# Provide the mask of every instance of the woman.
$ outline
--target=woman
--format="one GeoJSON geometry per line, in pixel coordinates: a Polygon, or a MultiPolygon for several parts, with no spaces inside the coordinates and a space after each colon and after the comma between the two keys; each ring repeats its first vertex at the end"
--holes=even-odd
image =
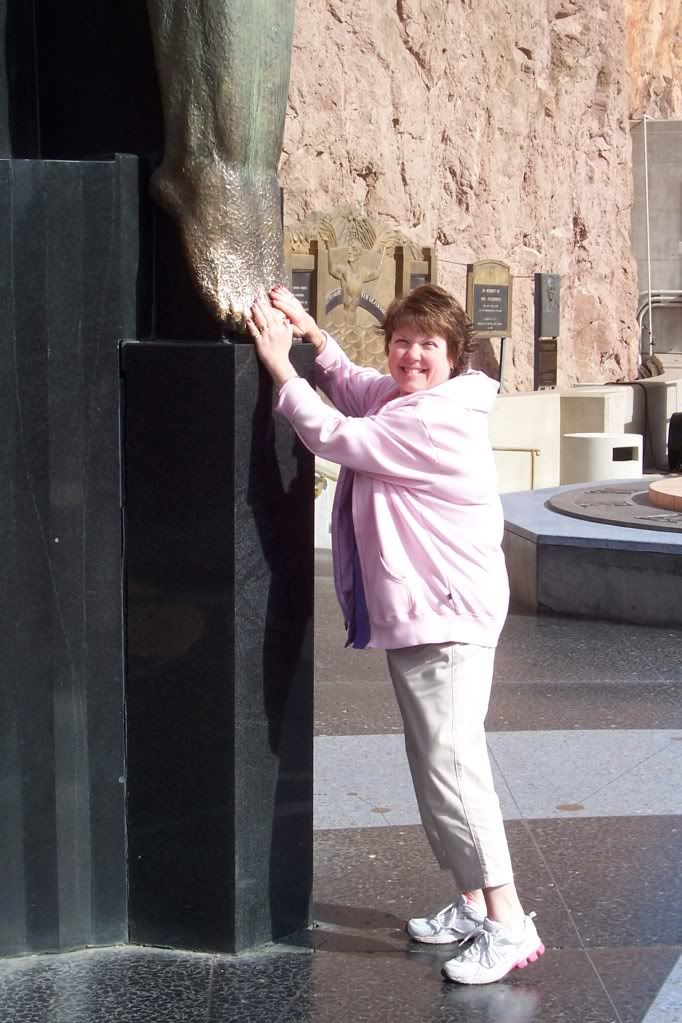
{"type": "Polygon", "coordinates": [[[432,917],[410,919],[406,928],[416,942],[442,944],[473,939],[463,953],[443,965],[446,978],[468,984],[489,983],[537,958],[544,950],[531,917],[525,915],[517,896],[499,803],[494,789],[484,733],[496,645],[508,607],[508,585],[501,545],[503,522],[487,428],[487,414],[494,401],[498,385],[483,374],[466,369],[473,339],[463,309],[453,297],[435,285],[424,285],[390,304],[383,326],[389,375],[355,366],[286,289],[279,287],[254,304],[248,327],[259,356],[280,391],[278,407],[310,451],[341,464],[332,524],[335,583],[351,644],[386,649],[389,669],[403,720],[406,748],[423,825],[440,867],[452,871],[461,896],[432,917]],[[316,346],[317,384],[336,407],[329,408],[291,366],[289,352],[294,331],[316,346]]]}

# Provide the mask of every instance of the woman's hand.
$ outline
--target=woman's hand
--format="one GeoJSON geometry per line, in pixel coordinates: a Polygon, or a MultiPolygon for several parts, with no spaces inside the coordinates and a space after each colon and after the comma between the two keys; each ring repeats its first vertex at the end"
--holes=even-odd
{"type": "Polygon", "coordinates": [[[281,386],[289,379],[297,375],[289,357],[293,336],[293,325],[263,297],[256,299],[251,309],[251,318],[247,318],[246,325],[253,340],[258,355],[276,385],[281,386]]]}
{"type": "Polygon", "coordinates": [[[313,344],[318,355],[325,348],[326,337],[318,327],[315,320],[304,308],[300,301],[282,285],[277,285],[270,290],[269,297],[272,305],[283,313],[293,326],[294,334],[313,344]]]}

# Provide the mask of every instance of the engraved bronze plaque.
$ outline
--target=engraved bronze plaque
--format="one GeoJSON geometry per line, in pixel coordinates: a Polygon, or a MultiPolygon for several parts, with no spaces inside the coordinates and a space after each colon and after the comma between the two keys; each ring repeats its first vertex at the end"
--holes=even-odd
{"type": "Polygon", "coordinates": [[[536,388],[553,388],[557,386],[558,355],[558,338],[541,338],[536,342],[538,363],[537,369],[536,388]]]}
{"type": "Polygon", "coordinates": [[[474,284],[473,293],[473,321],[477,330],[503,335],[507,333],[508,309],[508,287],[503,285],[490,285],[474,284]]]}
{"type": "Polygon", "coordinates": [[[555,273],[536,273],[535,278],[535,313],[536,317],[535,336],[542,338],[551,338],[558,337],[560,333],[560,275],[555,273]]]}
{"type": "Polygon", "coordinates": [[[512,298],[512,279],[509,266],[499,261],[487,260],[468,265],[467,271],[467,295],[466,312],[477,334],[481,337],[508,337],[511,332],[512,298]]]}
{"type": "Polygon", "coordinates": [[[558,375],[558,337],[560,330],[560,274],[545,272],[534,274],[534,390],[557,387],[558,375]]]}

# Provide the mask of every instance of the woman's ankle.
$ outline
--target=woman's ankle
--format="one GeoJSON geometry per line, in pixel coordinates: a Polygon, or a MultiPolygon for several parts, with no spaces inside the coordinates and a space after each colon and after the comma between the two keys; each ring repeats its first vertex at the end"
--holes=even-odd
{"type": "Polygon", "coordinates": [[[515,929],[522,925],[525,917],[524,911],[517,894],[514,883],[483,890],[488,918],[494,922],[515,929]]]}
{"type": "Polygon", "coordinates": [[[483,891],[479,889],[480,890],[467,891],[463,892],[463,896],[468,903],[484,911],[487,909],[485,897],[483,891]]]}

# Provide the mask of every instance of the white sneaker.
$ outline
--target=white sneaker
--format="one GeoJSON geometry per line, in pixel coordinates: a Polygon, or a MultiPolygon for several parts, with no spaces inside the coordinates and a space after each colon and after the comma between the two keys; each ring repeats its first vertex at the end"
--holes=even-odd
{"type": "Polygon", "coordinates": [[[515,968],[523,968],[538,959],[545,951],[532,919],[535,913],[524,917],[523,927],[514,932],[510,927],[499,924],[487,918],[472,936],[473,941],[461,955],[446,962],[442,968],[443,977],[464,984],[487,984],[499,980],[515,968]]]}
{"type": "Polygon", "coordinates": [[[413,918],[408,921],[406,929],[410,937],[415,941],[428,944],[448,944],[464,940],[482,925],[485,919],[485,912],[461,895],[457,902],[449,904],[431,918],[413,918]]]}

